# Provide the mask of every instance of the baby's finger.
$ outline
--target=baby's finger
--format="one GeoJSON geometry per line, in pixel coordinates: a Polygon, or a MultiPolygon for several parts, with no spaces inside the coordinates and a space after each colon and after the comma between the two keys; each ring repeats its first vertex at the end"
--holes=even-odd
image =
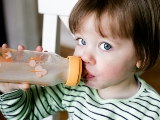
{"type": "Polygon", "coordinates": [[[8,45],[7,44],[3,44],[2,47],[3,48],[8,48],[8,45]]]}
{"type": "Polygon", "coordinates": [[[25,48],[23,45],[19,45],[18,48],[18,50],[24,50],[25,48]]]}
{"type": "Polygon", "coordinates": [[[48,60],[48,55],[44,54],[43,53],[42,50],[43,52],[43,50],[42,46],[38,46],[36,49],[37,52],[42,52],[42,53],[35,55],[38,57],[39,57],[40,61],[44,61],[43,62],[48,60]]]}
{"type": "Polygon", "coordinates": [[[11,91],[19,89],[26,90],[31,87],[30,86],[29,84],[22,84],[8,83],[0,83],[0,91],[3,93],[11,92],[11,91]]]}
{"type": "Polygon", "coordinates": [[[8,87],[12,89],[10,90],[22,89],[22,90],[26,90],[31,86],[28,84],[22,84],[10,83],[6,83],[6,88],[8,85],[8,87]]]}
{"type": "Polygon", "coordinates": [[[42,52],[43,50],[42,46],[37,46],[36,51],[38,52],[42,52]]]}
{"type": "Polygon", "coordinates": [[[24,90],[25,91],[29,89],[30,88],[30,84],[24,83],[22,84],[20,84],[20,89],[24,90]]]}
{"type": "Polygon", "coordinates": [[[18,47],[18,51],[16,57],[15,56],[15,61],[19,62],[23,62],[23,56],[22,58],[23,54],[23,50],[26,48],[22,45],[19,45],[18,47]]]}

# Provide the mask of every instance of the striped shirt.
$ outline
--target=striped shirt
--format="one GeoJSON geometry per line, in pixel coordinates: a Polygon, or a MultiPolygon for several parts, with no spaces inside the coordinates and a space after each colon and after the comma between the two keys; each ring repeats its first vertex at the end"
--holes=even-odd
{"type": "Polygon", "coordinates": [[[66,86],[63,84],[59,84],[54,86],[42,87],[32,86],[29,90],[25,92],[21,90],[17,90],[9,93],[4,94],[0,96],[0,109],[5,117],[9,120],[40,120],[59,111],[67,110],[69,114],[69,120],[160,120],[160,95],[151,87],[141,79],[139,77],[137,78],[141,85],[139,91],[133,96],[127,99],[109,99],[105,100],[100,98],[96,90],[88,87],[82,82],[77,86],[73,87],[66,86]]]}

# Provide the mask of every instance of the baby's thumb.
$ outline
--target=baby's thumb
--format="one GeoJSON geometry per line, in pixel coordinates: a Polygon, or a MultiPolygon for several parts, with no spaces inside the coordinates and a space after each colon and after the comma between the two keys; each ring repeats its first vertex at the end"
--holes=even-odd
{"type": "Polygon", "coordinates": [[[8,83],[0,83],[0,92],[5,93],[10,92],[17,89],[28,90],[26,89],[30,88],[30,85],[28,84],[22,84],[8,83]]]}
{"type": "Polygon", "coordinates": [[[8,86],[13,90],[18,89],[27,90],[30,86],[30,85],[25,83],[19,84],[12,83],[8,83],[8,86]]]}
{"type": "Polygon", "coordinates": [[[23,84],[19,84],[19,88],[25,91],[26,90],[30,88],[30,84],[24,83],[23,84]]]}

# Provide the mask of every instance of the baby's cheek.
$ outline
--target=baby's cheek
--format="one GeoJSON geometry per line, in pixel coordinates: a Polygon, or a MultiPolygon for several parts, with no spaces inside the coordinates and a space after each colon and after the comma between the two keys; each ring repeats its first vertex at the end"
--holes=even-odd
{"type": "Polygon", "coordinates": [[[122,74],[123,69],[119,69],[118,67],[111,66],[109,64],[106,68],[106,66],[101,69],[101,76],[107,79],[113,79],[121,76],[122,74]]]}

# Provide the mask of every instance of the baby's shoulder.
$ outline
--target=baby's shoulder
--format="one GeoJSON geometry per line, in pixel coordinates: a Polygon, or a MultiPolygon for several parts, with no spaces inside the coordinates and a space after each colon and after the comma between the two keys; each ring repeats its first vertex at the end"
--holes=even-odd
{"type": "Polygon", "coordinates": [[[141,87],[138,93],[140,94],[135,98],[133,99],[137,100],[135,101],[142,105],[147,106],[145,107],[150,107],[155,108],[155,109],[160,111],[160,96],[158,92],[152,87],[144,81],[142,80],[140,80],[141,84],[141,87]]]}

